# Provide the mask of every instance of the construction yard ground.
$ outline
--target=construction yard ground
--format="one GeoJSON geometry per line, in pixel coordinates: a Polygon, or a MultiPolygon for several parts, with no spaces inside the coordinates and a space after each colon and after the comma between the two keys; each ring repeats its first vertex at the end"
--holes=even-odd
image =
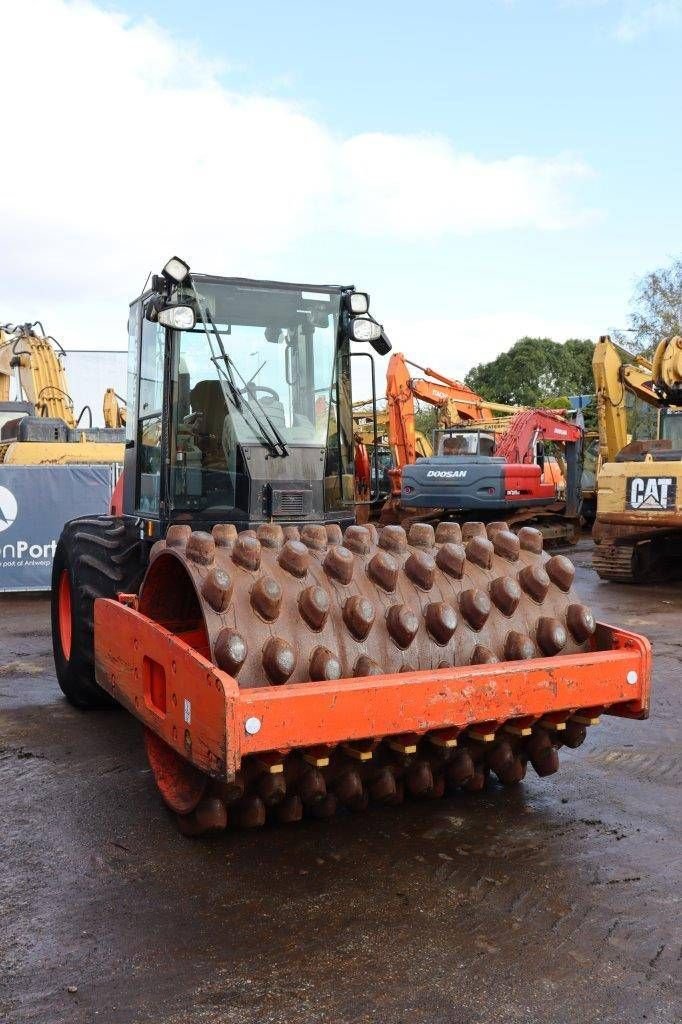
{"type": "Polygon", "coordinates": [[[579,750],[563,752],[560,773],[541,780],[530,770],[525,784],[509,791],[495,786],[481,796],[461,796],[251,832],[229,831],[215,840],[181,838],[157,795],[144,757],[139,724],[122,712],[79,713],[67,704],[54,681],[47,596],[0,598],[0,1020],[5,1024],[327,1024],[519,1024],[538,1020],[546,1024],[676,1024],[682,1017],[682,587],[624,587],[600,582],[590,567],[590,541],[577,548],[578,586],[598,618],[647,634],[655,646],[653,716],[645,724],[604,717],[579,750]]]}

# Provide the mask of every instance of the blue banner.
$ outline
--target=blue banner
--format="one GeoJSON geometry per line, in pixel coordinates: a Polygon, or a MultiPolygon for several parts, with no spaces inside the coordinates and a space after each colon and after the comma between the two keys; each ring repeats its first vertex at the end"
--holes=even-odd
{"type": "Polygon", "coordinates": [[[50,589],[53,556],[63,525],[69,520],[83,515],[108,513],[114,481],[115,466],[111,465],[22,466],[0,465],[0,591],[41,591],[50,589]]]}

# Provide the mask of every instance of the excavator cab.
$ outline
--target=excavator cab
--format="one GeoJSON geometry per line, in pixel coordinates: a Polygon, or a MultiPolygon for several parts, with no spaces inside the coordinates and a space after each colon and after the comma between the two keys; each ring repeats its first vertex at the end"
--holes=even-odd
{"type": "Polygon", "coordinates": [[[34,409],[32,403],[19,401],[0,401],[0,441],[17,438],[19,426],[21,420],[33,415],[34,409]]]}
{"type": "Polygon", "coordinates": [[[438,429],[434,431],[433,440],[433,449],[439,455],[477,455],[490,456],[494,455],[495,437],[493,431],[483,431],[474,427],[464,427],[458,428],[438,429]]]}
{"type": "Polygon", "coordinates": [[[660,410],[660,422],[659,433],[661,438],[669,442],[671,450],[678,453],[682,452],[682,410],[678,409],[665,408],[660,410]]]}
{"type": "Polygon", "coordinates": [[[271,520],[282,524],[329,521],[347,524],[353,517],[354,487],[351,376],[351,341],[368,343],[383,354],[390,345],[380,325],[369,315],[369,297],[351,287],[281,283],[191,274],[185,262],[174,258],[152,282],[152,289],[131,303],[129,321],[130,360],[123,513],[144,520],[147,537],[162,537],[171,522],[189,522],[209,528],[216,522],[231,522],[241,529],[271,520]]]}

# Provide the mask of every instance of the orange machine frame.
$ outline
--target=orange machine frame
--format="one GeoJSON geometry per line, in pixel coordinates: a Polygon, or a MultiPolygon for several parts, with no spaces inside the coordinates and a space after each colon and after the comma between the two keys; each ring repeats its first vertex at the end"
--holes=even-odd
{"type": "Polygon", "coordinates": [[[487,418],[490,407],[481,397],[461,382],[447,377],[430,368],[422,367],[410,361],[401,353],[394,353],[390,358],[387,370],[387,398],[389,418],[389,442],[395,451],[397,468],[416,462],[415,400],[421,400],[440,409],[445,415],[446,426],[459,421],[474,422],[483,421],[487,418]],[[415,367],[433,380],[412,377],[407,365],[415,367]]]}
{"type": "Polygon", "coordinates": [[[95,600],[95,654],[97,682],[180,755],[213,778],[233,779],[244,756],[297,748],[310,751],[355,741],[354,751],[369,755],[380,739],[406,735],[454,746],[458,732],[466,729],[477,738],[492,739],[500,728],[529,730],[535,721],[555,727],[570,719],[590,723],[601,713],[639,719],[648,717],[652,651],[645,637],[599,623],[590,652],[534,660],[431,670],[341,680],[240,688],[236,681],[195,649],[196,637],[175,635],[137,611],[135,595],[119,595],[119,600],[95,600]]]}

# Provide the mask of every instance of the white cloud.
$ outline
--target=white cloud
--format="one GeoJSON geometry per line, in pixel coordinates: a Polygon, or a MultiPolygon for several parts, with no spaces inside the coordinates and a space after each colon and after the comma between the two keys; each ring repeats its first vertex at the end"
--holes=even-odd
{"type": "Polygon", "coordinates": [[[348,222],[352,213],[368,234],[405,236],[417,238],[451,233],[464,235],[476,232],[531,227],[546,229],[564,228],[591,217],[591,213],[575,211],[564,192],[566,185],[589,177],[591,172],[583,162],[564,156],[545,160],[520,156],[483,162],[472,155],[457,153],[445,138],[391,135],[376,133],[355,136],[341,144],[343,184],[339,191],[342,220],[348,222]]]}
{"type": "Polygon", "coordinates": [[[227,73],[150,21],[135,22],[84,0],[36,0],[3,4],[3,96],[0,219],[3,225],[0,255],[0,318],[5,319],[60,311],[60,324],[71,342],[93,342],[93,332],[80,339],[81,324],[98,309],[98,333],[111,333],[115,308],[117,337],[127,298],[143,283],[145,272],[172,251],[187,255],[197,269],[259,275],[276,261],[300,266],[306,241],[332,236],[408,245],[443,235],[518,229],[560,229],[583,222],[590,214],[579,201],[579,189],[591,170],[578,159],[563,154],[545,159],[521,155],[489,160],[459,151],[448,138],[378,132],[342,138],[291,101],[237,92],[224,84],[227,73]]]}
{"type": "MultiPolygon", "coordinates": [[[[508,310],[492,314],[461,318],[386,318],[386,328],[395,352],[404,352],[407,357],[450,377],[462,380],[474,365],[491,361],[502,352],[508,350],[521,336],[548,337],[560,343],[569,338],[594,338],[601,330],[599,323],[592,323],[580,318],[570,319],[554,318],[516,310],[508,310]]],[[[354,368],[354,391],[358,399],[371,396],[370,374],[362,375],[364,360],[359,360],[360,367],[354,368]]],[[[383,387],[386,360],[378,361],[377,378],[377,390],[383,387]]],[[[413,375],[420,376],[419,370],[415,370],[413,375]]]]}
{"type": "Polygon", "coordinates": [[[627,9],[616,26],[615,35],[619,41],[627,43],[631,42],[653,30],[663,27],[682,24],[682,0],[646,0],[629,5],[627,9]]]}

